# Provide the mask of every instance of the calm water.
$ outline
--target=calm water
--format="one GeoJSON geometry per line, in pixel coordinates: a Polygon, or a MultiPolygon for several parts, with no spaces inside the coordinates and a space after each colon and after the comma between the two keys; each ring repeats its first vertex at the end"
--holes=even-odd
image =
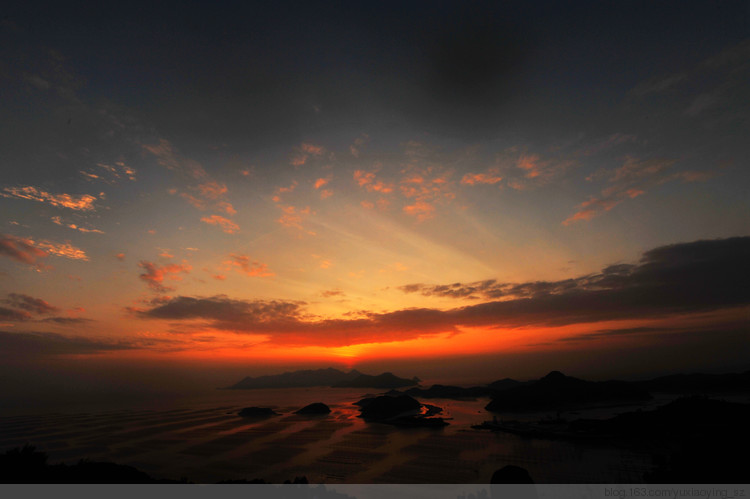
{"type": "MultiPolygon", "coordinates": [[[[0,415],[0,450],[29,443],[49,453],[51,462],[74,462],[84,457],[135,466],[155,477],[184,478],[197,482],[214,482],[222,479],[257,478],[277,482],[303,475],[315,483],[487,483],[493,471],[509,463],[523,466],[538,483],[637,483],[653,465],[651,454],[627,448],[526,438],[471,429],[471,425],[493,418],[483,408],[488,400],[462,401],[435,399],[422,401],[444,408],[442,417],[449,418],[450,426],[443,429],[406,429],[362,421],[353,403],[367,394],[367,390],[355,389],[316,388],[312,389],[207,390],[189,394],[132,394],[72,402],[41,411],[41,406],[11,406],[0,415]],[[246,406],[269,406],[282,414],[258,422],[239,418],[235,412],[246,406]],[[292,412],[312,402],[324,402],[333,409],[329,416],[301,417],[292,412]]],[[[598,416],[603,417],[625,410],[621,407],[590,410],[576,417],[598,416]]],[[[529,414],[526,419],[538,419],[550,414],[529,414]]]]}

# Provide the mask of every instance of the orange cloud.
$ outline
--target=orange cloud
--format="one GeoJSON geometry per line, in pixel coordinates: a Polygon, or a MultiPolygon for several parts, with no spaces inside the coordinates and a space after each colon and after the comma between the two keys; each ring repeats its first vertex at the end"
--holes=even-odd
{"type": "Polygon", "coordinates": [[[659,158],[646,160],[639,160],[627,156],[622,166],[611,171],[603,170],[591,175],[586,179],[592,181],[608,175],[609,186],[601,190],[600,196],[591,198],[579,205],[579,210],[563,221],[563,225],[569,225],[575,221],[590,220],[600,214],[610,210],[615,206],[628,199],[633,199],[646,193],[647,189],[675,179],[684,178],[682,173],[666,176],[661,174],[674,164],[676,160],[659,158]]]}
{"type": "Polygon", "coordinates": [[[223,262],[226,267],[252,277],[268,277],[276,275],[268,269],[267,265],[256,261],[251,261],[249,256],[240,254],[233,254],[228,255],[230,259],[223,262]]]}
{"type": "Polygon", "coordinates": [[[136,181],[136,171],[132,168],[128,166],[122,161],[117,161],[114,166],[103,163],[97,163],[97,166],[108,172],[107,178],[89,171],[80,171],[81,174],[85,176],[89,180],[100,180],[112,185],[118,180],[124,177],[131,181],[136,181]]]}
{"type": "Polygon", "coordinates": [[[76,260],[88,261],[89,259],[85,252],[81,249],[74,246],[68,242],[64,243],[56,243],[45,240],[35,243],[38,247],[44,249],[50,254],[76,260]]]}
{"type": "Polygon", "coordinates": [[[360,187],[364,187],[369,192],[380,192],[385,194],[393,192],[394,187],[392,183],[387,183],[379,180],[375,182],[375,173],[371,172],[366,172],[362,170],[356,170],[353,175],[353,177],[360,187]]]}
{"type": "Polygon", "coordinates": [[[125,254],[123,253],[119,253],[115,255],[116,258],[121,261],[124,261],[125,257],[125,254]]]}
{"type": "Polygon", "coordinates": [[[672,166],[676,160],[666,159],[653,159],[641,161],[631,157],[627,157],[623,165],[615,170],[610,180],[611,182],[628,181],[650,176],[660,172],[672,166]]]}
{"type": "Polygon", "coordinates": [[[618,200],[611,200],[593,198],[581,204],[579,211],[572,215],[562,222],[566,226],[577,221],[586,220],[586,221],[590,220],[602,212],[609,211],[622,201],[618,200]]]}
{"type": "Polygon", "coordinates": [[[306,207],[303,209],[299,209],[294,206],[290,205],[288,206],[282,206],[283,215],[277,220],[282,226],[298,228],[298,229],[303,230],[302,223],[303,217],[311,213],[310,207],[306,207]]]}
{"type": "Polygon", "coordinates": [[[527,171],[526,176],[528,178],[532,178],[536,177],[540,175],[539,156],[535,155],[524,155],[519,158],[517,163],[517,167],[527,171]]]}
{"type": "Polygon", "coordinates": [[[353,175],[355,181],[356,180],[360,187],[362,187],[372,182],[375,178],[375,174],[371,172],[366,172],[362,170],[356,170],[353,175]]]}
{"type": "Polygon", "coordinates": [[[78,260],[88,261],[88,257],[83,250],[74,246],[69,243],[56,243],[45,240],[36,242],[31,239],[21,238],[9,235],[0,235],[0,254],[4,255],[19,262],[35,266],[39,270],[47,268],[52,268],[43,264],[40,259],[53,255],[78,260]]]}
{"type": "Polygon", "coordinates": [[[497,175],[492,173],[467,173],[461,180],[461,184],[469,185],[484,184],[495,184],[502,181],[503,177],[497,175]]]}
{"type": "Polygon", "coordinates": [[[281,202],[281,194],[292,192],[294,191],[297,185],[297,181],[293,181],[289,187],[279,187],[275,189],[274,195],[271,199],[276,203],[281,202]]]}
{"type": "Polygon", "coordinates": [[[0,195],[7,198],[16,198],[45,202],[53,206],[66,208],[78,211],[94,211],[94,203],[97,199],[95,196],[89,195],[52,194],[38,189],[32,186],[26,186],[24,187],[6,187],[0,195]]]}
{"type": "Polygon", "coordinates": [[[317,189],[329,183],[330,179],[331,178],[319,178],[315,181],[314,186],[314,188],[317,189]]]}
{"type": "Polygon", "coordinates": [[[325,150],[322,146],[318,146],[308,143],[302,143],[298,149],[298,153],[293,156],[290,162],[293,166],[300,166],[306,163],[310,156],[319,156],[323,154],[325,150]]]}
{"type": "Polygon", "coordinates": [[[215,181],[210,181],[205,183],[198,185],[198,189],[204,197],[211,199],[218,199],[228,191],[226,184],[221,184],[215,181]]]}
{"type": "MultiPolygon", "coordinates": [[[[196,195],[185,192],[178,194],[183,198],[198,209],[204,210],[211,206],[228,214],[233,215],[237,213],[232,204],[225,200],[221,199],[228,191],[227,185],[211,180],[190,188],[196,195]]],[[[176,194],[178,190],[173,188],[168,191],[171,194],[176,194]]]]}
{"type": "Polygon", "coordinates": [[[324,150],[325,149],[321,146],[317,146],[309,143],[303,143],[300,147],[303,152],[314,155],[319,155],[323,154],[324,150]]]}
{"type": "Polygon", "coordinates": [[[161,293],[173,290],[175,288],[162,285],[165,278],[176,281],[180,281],[182,279],[179,273],[189,273],[192,269],[191,265],[183,264],[171,264],[160,266],[154,263],[146,261],[141,261],[138,266],[145,270],[145,273],[139,275],[139,278],[147,284],[153,291],[161,293]]]}
{"type": "Polygon", "coordinates": [[[220,227],[222,231],[229,234],[233,234],[239,231],[239,226],[235,223],[228,219],[218,215],[213,215],[201,218],[201,221],[210,225],[215,225],[220,227]]]}
{"type": "Polygon", "coordinates": [[[434,214],[435,208],[432,204],[422,201],[416,201],[414,204],[405,206],[403,208],[403,212],[409,215],[416,216],[419,221],[423,221],[431,218],[434,214]]]}
{"type": "Polygon", "coordinates": [[[96,229],[90,229],[82,227],[72,223],[64,223],[59,216],[51,217],[52,222],[58,225],[63,226],[86,233],[95,233],[104,234],[104,232],[100,230],[96,229]]]}

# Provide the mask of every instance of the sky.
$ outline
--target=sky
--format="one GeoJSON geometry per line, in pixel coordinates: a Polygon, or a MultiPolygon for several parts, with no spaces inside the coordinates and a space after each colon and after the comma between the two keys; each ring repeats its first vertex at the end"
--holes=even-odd
{"type": "Polygon", "coordinates": [[[56,365],[60,376],[118,366],[207,370],[230,366],[238,372],[274,372],[299,365],[397,371],[406,375],[531,376],[562,367],[576,375],[624,377],[683,371],[747,370],[750,231],[750,126],[750,12],[747,2],[507,2],[183,2],[106,4],[13,2],[0,19],[0,225],[0,369],[30,376],[56,365]]]}

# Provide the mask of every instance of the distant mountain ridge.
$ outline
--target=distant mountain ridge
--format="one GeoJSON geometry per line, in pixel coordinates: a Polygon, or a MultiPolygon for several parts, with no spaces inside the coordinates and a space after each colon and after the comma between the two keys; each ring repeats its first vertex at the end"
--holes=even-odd
{"type": "Polygon", "coordinates": [[[332,386],[339,387],[376,388],[398,388],[417,385],[420,381],[417,377],[410,379],[400,378],[389,372],[375,376],[362,374],[356,378],[349,380],[345,380],[332,386]]]}
{"type": "Polygon", "coordinates": [[[364,374],[354,369],[348,372],[341,371],[334,368],[312,370],[301,370],[275,375],[268,375],[256,377],[247,377],[235,384],[226,388],[231,389],[285,388],[297,388],[323,386],[338,387],[384,388],[396,388],[416,385],[420,381],[416,377],[412,379],[399,378],[391,373],[383,373],[376,376],[364,374]]]}

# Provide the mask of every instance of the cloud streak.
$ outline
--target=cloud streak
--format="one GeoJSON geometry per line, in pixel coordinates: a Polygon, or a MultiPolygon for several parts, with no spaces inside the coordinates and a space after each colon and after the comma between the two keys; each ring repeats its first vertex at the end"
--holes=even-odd
{"type": "Polygon", "coordinates": [[[32,200],[49,204],[53,206],[66,208],[77,211],[92,211],[95,209],[94,204],[98,197],[86,194],[81,195],[61,194],[54,194],[44,191],[32,186],[25,186],[23,187],[8,187],[4,188],[0,195],[6,198],[12,198],[32,200]]]}

